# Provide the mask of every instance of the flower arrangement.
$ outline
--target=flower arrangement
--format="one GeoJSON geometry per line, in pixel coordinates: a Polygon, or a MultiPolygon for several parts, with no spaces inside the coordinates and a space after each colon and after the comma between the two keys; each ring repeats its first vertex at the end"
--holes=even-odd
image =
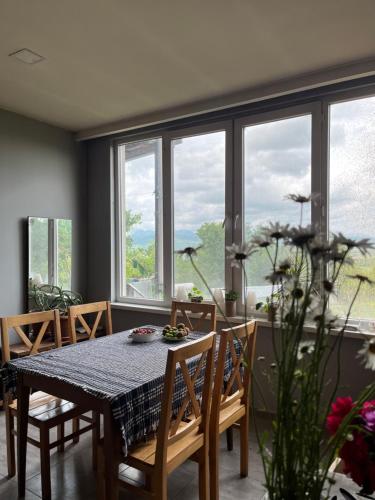
{"type": "MultiPolygon", "coordinates": [[[[370,401],[365,401],[360,408],[357,408],[355,414],[351,416],[350,420],[347,425],[347,436],[339,451],[339,456],[343,462],[343,472],[351,477],[355,483],[362,487],[361,494],[368,495],[372,494],[375,490],[375,400],[370,401]]],[[[335,436],[344,420],[353,409],[354,405],[353,401],[351,397],[337,398],[332,405],[330,413],[327,418],[327,430],[333,436],[335,436]]]]}
{"type": "MultiPolygon", "coordinates": [[[[341,351],[344,335],[353,306],[362,287],[374,285],[366,276],[354,273],[348,277],[355,283],[352,299],[342,324],[329,310],[329,300],[336,292],[340,277],[352,262],[351,255],[354,250],[365,256],[375,247],[367,238],[357,241],[346,237],[341,233],[333,234],[328,242],[311,225],[303,226],[303,204],[315,201],[315,196],[289,195],[289,199],[300,205],[300,225],[293,227],[272,222],[261,230],[261,235],[239,246],[233,243],[227,250],[231,265],[241,270],[244,278],[243,297],[247,289],[246,261],[256,252],[266,252],[270,263],[270,273],[266,278],[272,286],[272,297],[277,296],[278,312],[278,324],[274,314],[271,319],[271,330],[274,359],[269,364],[272,375],[267,378],[273,385],[276,403],[276,413],[270,434],[257,433],[265,476],[265,483],[269,500],[318,500],[328,498],[331,485],[330,466],[346,441],[350,424],[366,402],[375,397],[375,383],[365,387],[328,441],[326,437],[325,423],[340,384],[341,366],[341,351]],[[327,384],[328,367],[332,364],[336,367],[334,378],[327,384]],[[306,337],[306,326],[313,327],[314,334],[306,337]]],[[[210,287],[194,260],[198,249],[189,247],[179,253],[190,260],[193,267],[203,282],[229,327],[230,323],[215,299],[210,287]]],[[[368,368],[375,369],[374,340],[365,344],[361,353],[368,368]]],[[[260,363],[266,363],[264,355],[258,357],[260,363]]],[[[245,322],[247,314],[245,300],[245,322]]]]}

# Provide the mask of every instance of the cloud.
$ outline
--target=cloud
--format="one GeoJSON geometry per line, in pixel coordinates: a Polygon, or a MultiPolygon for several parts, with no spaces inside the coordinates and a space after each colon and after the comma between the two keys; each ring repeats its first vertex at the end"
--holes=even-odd
{"type": "MultiPolygon", "coordinates": [[[[298,206],[284,199],[286,194],[291,193],[309,194],[311,190],[311,117],[301,116],[247,127],[244,134],[245,142],[245,211],[246,221],[254,225],[265,223],[269,220],[297,223],[299,217],[298,206]]],[[[331,229],[356,237],[373,236],[375,230],[375,97],[331,105],[330,122],[330,191],[331,195],[330,216],[331,229]]],[[[180,139],[173,143],[174,205],[176,226],[180,229],[196,230],[205,222],[224,220],[225,209],[225,132],[217,132],[180,139]]],[[[127,200],[127,208],[142,215],[142,228],[147,229],[154,228],[155,210],[154,194],[155,190],[155,168],[153,156],[149,155],[126,163],[127,175],[125,185],[127,200]]]]}

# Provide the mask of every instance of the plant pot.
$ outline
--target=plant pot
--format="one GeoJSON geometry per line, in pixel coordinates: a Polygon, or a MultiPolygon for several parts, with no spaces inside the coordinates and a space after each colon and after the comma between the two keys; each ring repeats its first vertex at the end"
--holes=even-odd
{"type": "Polygon", "coordinates": [[[275,322],[276,318],[277,311],[277,307],[271,305],[268,310],[267,313],[267,318],[269,322],[275,322]]]}
{"type": "Polygon", "coordinates": [[[236,314],[236,301],[225,300],[225,312],[226,316],[230,317],[234,317],[236,314]]]}
{"type": "Polygon", "coordinates": [[[203,301],[203,297],[191,297],[191,302],[196,303],[201,303],[203,301]]]}

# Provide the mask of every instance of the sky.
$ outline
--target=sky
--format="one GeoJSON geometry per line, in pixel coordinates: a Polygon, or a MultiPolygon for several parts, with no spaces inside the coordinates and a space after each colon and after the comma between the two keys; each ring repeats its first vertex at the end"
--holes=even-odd
{"type": "MultiPolygon", "coordinates": [[[[247,127],[244,132],[245,206],[246,223],[256,225],[278,220],[295,224],[299,221],[298,207],[284,198],[289,193],[309,194],[311,189],[311,117],[307,115],[247,127]]],[[[375,97],[331,105],[330,123],[330,229],[343,232],[349,236],[362,237],[375,235],[375,143],[375,97]]],[[[225,172],[225,132],[216,132],[208,134],[185,138],[172,145],[174,179],[175,213],[176,229],[195,231],[204,222],[222,222],[224,218],[225,172]]],[[[127,207],[142,214],[142,229],[154,230],[154,211],[155,171],[154,156],[149,156],[126,162],[126,191],[127,207]]]]}

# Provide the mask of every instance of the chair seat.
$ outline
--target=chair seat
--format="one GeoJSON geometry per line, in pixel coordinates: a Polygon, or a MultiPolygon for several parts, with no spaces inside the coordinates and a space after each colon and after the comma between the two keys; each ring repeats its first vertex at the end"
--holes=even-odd
{"type": "MultiPolygon", "coordinates": [[[[167,462],[167,468],[168,472],[172,471],[203,446],[203,434],[197,427],[196,431],[189,434],[177,442],[168,447],[167,462]]],[[[126,460],[127,464],[135,467],[144,468],[141,466],[152,467],[155,465],[155,458],[157,439],[153,438],[144,443],[139,444],[134,448],[130,450],[126,460]]],[[[188,423],[181,422],[179,428],[181,431],[188,423]]]]}
{"type": "MultiPolygon", "coordinates": [[[[29,401],[29,419],[30,423],[38,427],[42,424],[48,424],[48,426],[54,426],[54,421],[58,420],[59,422],[73,418],[80,415],[82,411],[78,406],[73,403],[63,399],[53,396],[41,391],[39,391],[32,394],[29,401]]],[[[14,400],[9,406],[11,413],[16,416],[17,414],[17,400],[14,400]]]]}
{"type": "Polygon", "coordinates": [[[239,399],[229,406],[221,410],[220,409],[219,422],[219,433],[223,432],[230,427],[241,418],[246,414],[246,409],[245,405],[241,403],[240,399],[239,399]]]}

